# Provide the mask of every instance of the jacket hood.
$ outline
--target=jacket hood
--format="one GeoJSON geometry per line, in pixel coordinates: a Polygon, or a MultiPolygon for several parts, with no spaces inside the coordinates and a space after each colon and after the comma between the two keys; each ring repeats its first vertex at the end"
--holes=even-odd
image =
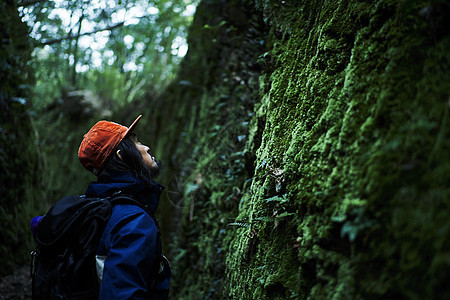
{"type": "Polygon", "coordinates": [[[108,176],[107,180],[103,180],[102,182],[91,182],[88,187],[85,193],[87,196],[102,197],[106,197],[118,192],[132,196],[143,203],[148,205],[153,213],[156,213],[159,203],[159,198],[165,187],[154,181],[148,182],[141,178],[135,176],[130,172],[124,172],[126,173],[114,174],[108,176]]]}

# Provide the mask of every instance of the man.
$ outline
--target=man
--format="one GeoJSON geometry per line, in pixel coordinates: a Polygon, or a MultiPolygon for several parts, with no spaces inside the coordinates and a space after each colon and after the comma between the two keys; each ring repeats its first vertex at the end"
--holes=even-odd
{"type": "MultiPolygon", "coordinates": [[[[114,205],[112,209],[112,213],[101,235],[96,254],[96,267],[99,283],[98,299],[167,299],[169,290],[170,266],[167,260],[161,253],[161,243],[158,224],[154,215],[159,203],[159,197],[165,188],[152,180],[160,167],[149,151],[149,147],[143,145],[132,132],[142,116],[139,116],[129,128],[116,123],[107,121],[99,121],[84,136],[77,154],[82,165],[97,176],[97,181],[90,183],[85,194],[87,198],[117,198],[125,196],[130,198],[137,203],[124,201],[114,205]]],[[[39,233],[39,219],[35,218],[32,222],[32,230],[35,236],[39,233]]]]}

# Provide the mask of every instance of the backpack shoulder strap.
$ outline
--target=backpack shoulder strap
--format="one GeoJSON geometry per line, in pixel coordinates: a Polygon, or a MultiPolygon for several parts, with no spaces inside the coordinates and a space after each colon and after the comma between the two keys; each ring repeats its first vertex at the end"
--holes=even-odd
{"type": "Polygon", "coordinates": [[[147,207],[142,203],[131,196],[126,194],[118,193],[117,193],[107,198],[111,204],[113,206],[114,206],[118,204],[128,204],[135,205],[141,208],[150,214],[151,213],[149,210],[148,205],[147,207]]]}
{"type": "Polygon", "coordinates": [[[137,200],[130,195],[126,194],[123,194],[119,192],[119,193],[114,194],[109,198],[108,199],[112,206],[114,206],[118,204],[128,204],[135,205],[139,207],[145,211],[154,221],[157,227],[158,231],[159,234],[160,232],[159,222],[155,215],[151,210],[149,206],[137,200]]]}

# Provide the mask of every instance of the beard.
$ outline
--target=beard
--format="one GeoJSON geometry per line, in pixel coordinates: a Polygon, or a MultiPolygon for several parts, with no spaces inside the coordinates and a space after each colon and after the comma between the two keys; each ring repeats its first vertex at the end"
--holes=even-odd
{"type": "Polygon", "coordinates": [[[154,179],[158,177],[161,171],[162,167],[162,162],[160,161],[155,161],[155,162],[157,166],[153,168],[148,168],[149,171],[152,179],[154,179]]]}

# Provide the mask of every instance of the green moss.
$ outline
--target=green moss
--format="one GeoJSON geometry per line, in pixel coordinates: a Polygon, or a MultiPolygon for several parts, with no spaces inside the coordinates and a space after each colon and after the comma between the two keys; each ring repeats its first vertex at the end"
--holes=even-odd
{"type": "Polygon", "coordinates": [[[173,291],[176,299],[307,299],[444,298],[450,293],[445,284],[450,246],[445,238],[450,228],[446,215],[449,203],[449,104],[449,40],[445,17],[448,7],[444,2],[408,1],[267,1],[243,1],[222,2],[204,1],[199,5],[190,36],[190,50],[178,78],[192,82],[190,86],[171,86],[165,96],[165,112],[154,125],[161,155],[172,164],[163,176],[179,179],[183,206],[173,213],[181,219],[170,239],[174,269],[173,291]],[[261,75],[255,66],[256,62],[265,69],[261,75]],[[269,28],[263,27],[258,18],[263,18],[269,28]],[[231,31],[230,24],[239,29],[231,31]]]}
{"type": "Polygon", "coordinates": [[[225,255],[228,251],[232,235],[246,227],[249,220],[235,220],[239,206],[245,206],[245,200],[240,200],[245,190],[249,188],[247,181],[253,164],[248,152],[242,152],[249,139],[258,140],[258,129],[249,138],[249,123],[259,90],[257,58],[265,50],[261,41],[264,37],[263,23],[250,4],[245,1],[235,1],[219,3],[215,1],[205,1],[198,6],[190,33],[190,50],[181,68],[177,79],[161,98],[161,108],[148,112],[154,119],[153,124],[147,127],[154,129],[155,142],[158,146],[156,156],[169,163],[158,181],[168,184],[168,193],[164,195],[161,204],[163,213],[161,217],[164,233],[172,229],[173,235],[166,235],[164,239],[171,251],[173,269],[172,296],[178,299],[211,299],[224,298],[223,286],[225,270],[225,255]],[[179,194],[178,200],[174,200],[173,194],[179,194]],[[240,223],[242,227],[231,223],[240,223]],[[179,86],[178,82],[186,83],[179,86]]]}
{"type": "MultiPolygon", "coordinates": [[[[244,293],[248,285],[263,278],[278,290],[313,298],[364,298],[373,295],[431,296],[431,288],[412,274],[425,274],[429,264],[423,264],[423,253],[431,253],[427,245],[440,239],[436,236],[427,238],[425,234],[443,226],[436,214],[435,204],[414,208],[403,206],[415,199],[434,199],[439,203],[448,192],[443,181],[439,180],[439,188],[428,195],[408,194],[409,202],[398,202],[400,189],[430,191],[424,173],[435,174],[436,166],[427,165],[430,146],[441,142],[446,131],[442,125],[446,123],[445,95],[424,96],[417,87],[422,80],[432,79],[438,85],[431,94],[441,91],[447,84],[435,78],[448,78],[448,60],[441,55],[449,48],[431,40],[426,33],[430,28],[419,12],[427,3],[418,1],[407,7],[386,2],[368,4],[341,2],[322,4],[318,1],[307,4],[285,3],[285,7],[268,1],[262,6],[272,16],[271,25],[283,30],[274,43],[271,59],[276,67],[270,75],[269,90],[265,91],[255,117],[266,120],[255,164],[265,166],[256,170],[252,185],[252,196],[246,198],[247,205],[240,210],[240,216],[270,217],[273,211],[264,211],[261,201],[281,191],[289,191],[288,211],[296,213],[289,222],[297,225],[297,230],[287,230],[275,239],[261,239],[255,251],[267,259],[284,253],[278,246],[298,238],[298,262],[294,263],[285,255],[280,256],[278,263],[290,271],[283,273],[256,273],[252,276],[232,277],[228,287],[233,295],[244,293]],[[443,65],[434,60],[439,58],[447,70],[424,76],[423,70],[428,63],[428,57],[433,57],[435,69],[443,65]],[[287,285],[296,270],[308,269],[310,273],[301,275],[297,280],[307,284],[287,285]],[[284,171],[281,183],[267,180],[275,168],[284,171]],[[366,264],[373,267],[370,271],[381,275],[378,279],[364,273],[366,264]],[[408,231],[416,233],[412,242],[407,240],[408,231]],[[437,118],[430,115],[430,107],[436,107],[437,118]],[[424,245],[420,250],[413,250],[413,245],[424,245]],[[423,102],[432,98],[436,106],[427,101],[429,107],[423,102]],[[437,48],[436,53],[430,56],[429,51],[437,48]],[[395,256],[405,259],[395,263],[395,256]],[[409,280],[397,274],[408,274],[409,280]],[[262,189],[263,196],[255,194],[262,189]],[[402,231],[406,236],[397,236],[402,231]]],[[[228,262],[230,269],[239,264],[246,232],[233,238],[238,242],[230,251],[235,253],[228,262]]],[[[254,289],[253,298],[278,297],[272,290],[254,289]]],[[[259,236],[263,237],[272,232],[273,226],[254,224],[259,236]]],[[[249,261],[249,269],[271,264],[259,257],[249,261]]],[[[448,156],[442,162],[448,167],[448,156]]]]}

